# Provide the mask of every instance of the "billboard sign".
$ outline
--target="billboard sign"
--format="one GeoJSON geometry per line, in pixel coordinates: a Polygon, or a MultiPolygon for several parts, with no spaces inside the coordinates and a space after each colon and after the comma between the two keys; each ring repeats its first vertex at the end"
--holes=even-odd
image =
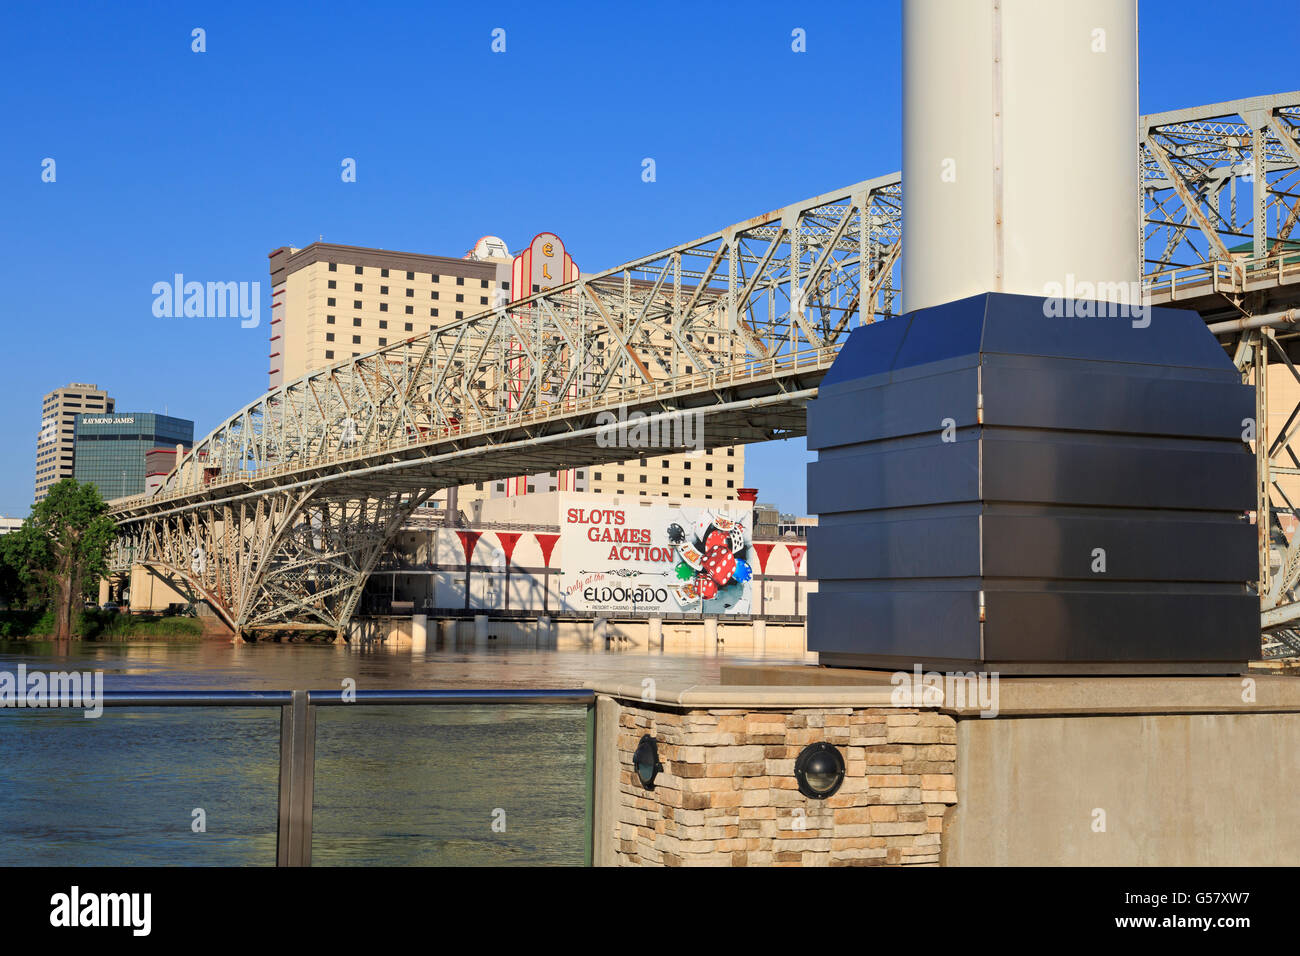
{"type": "Polygon", "coordinates": [[[562,590],[567,605],[577,612],[637,612],[655,614],[750,614],[752,606],[752,509],[732,502],[706,502],[686,506],[627,504],[618,499],[566,496],[561,500],[562,590]]]}

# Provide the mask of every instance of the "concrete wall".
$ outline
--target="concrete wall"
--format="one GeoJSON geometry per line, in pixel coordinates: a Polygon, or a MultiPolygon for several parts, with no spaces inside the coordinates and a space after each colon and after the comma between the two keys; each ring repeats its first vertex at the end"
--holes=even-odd
{"type": "Polygon", "coordinates": [[[1089,715],[960,720],[957,730],[957,804],[945,832],[943,864],[952,866],[977,865],[1243,866],[1294,865],[1300,854],[1300,713],[1089,715]]]}

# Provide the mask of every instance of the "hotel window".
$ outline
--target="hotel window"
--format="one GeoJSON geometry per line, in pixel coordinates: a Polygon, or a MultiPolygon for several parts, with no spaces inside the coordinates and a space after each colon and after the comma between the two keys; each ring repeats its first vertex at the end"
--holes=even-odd
{"type": "Polygon", "coordinates": [[[352,340],[352,344],[360,344],[362,338],[358,335],[353,335],[352,340]]]}
{"type": "Polygon", "coordinates": [[[598,472],[597,472],[593,474],[593,479],[598,481],[601,480],[602,475],[598,472]]]}
{"type": "Polygon", "coordinates": [[[639,476],[639,483],[643,484],[647,483],[647,476],[643,474],[639,476]]]}
{"type": "Polygon", "coordinates": [[[327,332],[325,337],[327,342],[334,342],[334,332],[327,332]]]}
{"type": "Polygon", "coordinates": [[[363,267],[358,264],[355,268],[355,274],[359,275],[363,275],[363,267]]]}
{"type": "Polygon", "coordinates": [[[353,309],[360,310],[362,307],[362,302],[359,300],[354,300],[353,305],[353,309]]]}
{"type": "Polygon", "coordinates": [[[456,279],[456,285],[460,286],[464,286],[464,277],[459,275],[456,279]]]}
{"type": "Polygon", "coordinates": [[[331,279],[327,283],[327,288],[332,289],[336,289],[336,281],[331,279]]]}
{"type": "Polygon", "coordinates": [[[510,287],[509,281],[502,281],[500,284],[502,289],[508,290],[510,287]]]}
{"type": "Polygon", "coordinates": [[[334,359],[334,354],[333,350],[325,350],[325,359],[334,359]]]}
{"type": "Polygon", "coordinates": [[[480,297],[480,304],[484,306],[488,304],[488,297],[480,297]]]}
{"type": "Polygon", "coordinates": [[[730,488],[734,487],[734,481],[728,479],[727,483],[727,487],[730,488]]]}
{"type": "Polygon", "coordinates": [[[360,317],[354,317],[353,322],[354,327],[361,327],[362,322],[360,317]]]}
{"type": "Polygon", "coordinates": [[[436,283],[437,282],[438,282],[440,278],[438,274],[432,274],[431,277],[431,281],[436,283]]]}
{"type": "Polygon", "coordinates": [[[388,312],[388,304],[385,302],[381,302],[379,305],[379,310],[382,312],[388,312]]]}
{"type": "Polygon", "coordinates": [[[387,320],[379,320],[378,325],[379,329],[387,329],[387,320]]]}
{"type": "Polygon", "coordinates": [[[617,476],[617,480],[621,482],[624,481],[624,477],[625,477],[623,473],[618,473],[617,476]]]}
{"type": "Polygon", "coordinates": [[[379,346],[387,346],[387,338],[383,337],[379,337],[378,342],[379,346]]]}
{"type": "Polygon", "coordinates": [[[413,315],[413,306],[405,306],[405,314],[409,315],[413,315]]]}
{"type": "Polygon", "coordinates": [[[669,484],[669,476],[665,475],[661,477],[661,484],[669,484]]]}
{"type": "Polygon", "coordinates": [[[481,280],[481,288],[489,288],[489,284],[488,280],[484,279],[485,280],[481,280]]]}
{"type": "Polygon", "coordinates": [[[363,292],[363,283],[354,283],[354,292],[363,292]]]}
{"type": "Polygon", "coordinates": [[[713,479],[709,478],[707,479],[706,480],[706,487],[712,487],[713,483],[713,479]]]}
{"type": "Polygon", "coordinates": [[[407,271],[406,276],[406,280],[410,281],[414,279],[415,275],[413,271],[407,271]]]}
{"type": "Polygon", "coordinates": [[[455,299],[456,302],[460,303],[464,302],[464,295],[457,293],[455,299]]]}
{"type": "Polygon", "coordinates": [[[685,485],[689,486],[691,483],[691,478],[686,476],[683,480],[685,485]]]}
{"type": "Polygon", "coordinates": [[[413,324],[410,322],[406,322],[404,328],[405,331],[409,332],[413,331],[413,324]]]}
{"type": "Polygon", "coordinates": [[[335,324],[336,319],[335,315],[327,315],[326,320],[327,324],[335,324]]]}
{"type": "Polygon", "coordinates": [[[406,297],[414,297],[414,288],[406,288],[406,297]]]}
{"type": "Polygon", "coordinates": [[[337,264],[331,261],[328,265],[328,271],[333,272],[337,272],[337,264]]]}
{"type": "MultiPolygon", "coordinates": [[[[430,308],[430,317],[438,317],[438,308],[430,308]]],[[[430,326],[431,330],[434,326],[430,326]]]]}
{"type": "Polygon", "coordinates": [[[457,311],[455,315],[457,319],[461,319],[465,317],[463,311],[457,311]]]}
{"type": "Polygon", "coordinates": [[[387,295],[389,292],[389,287],[381,285],[379,290],[381,295],[387,295]]]}
{"type": "Polygon", "coordinates": [[[434,290],[431,294],[431,298],[435,300],[440,298],[438,291],[434,290]]]}
{"type": "Polygon", "coordinates": [[[332,307],[336,305],[336,299],[331,297],[332,298],[327,298],[327,306],[332,307]]]}

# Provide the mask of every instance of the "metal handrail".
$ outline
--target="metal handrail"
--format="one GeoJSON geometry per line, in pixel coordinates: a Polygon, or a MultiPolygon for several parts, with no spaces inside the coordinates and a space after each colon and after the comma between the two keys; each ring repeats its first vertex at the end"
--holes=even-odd
{"type": "Polygon", "coordinates": [[[375,455],[438,442],[480,436],[504,429],[560,419],[581,411],[607,410],[632,401],[647,400],[667,394],[683,394],[699,390],[712,390],[723,384],[733,384],[780,373],[829,365],[838,351],[838,344],[796,350],[762,359],[750,358],[702,372],[637,385],[609,388],[600,394],[544,403],[525,409],[504,412],[451,426],[441,425],[389,440],[363,443],[252,470],[242,469],[219,474],[193,488],[186,484],[171,491],[114,500],[111,505],[118,510],[185,497],[206,489],[274,478],[280,475],[352,461],[360,461],[375,455]]]}
{"type": "Polygon", "coordinates": [[[277,866],[310,866],[315,752],[315,709],[320,706],[387,705],[541,705],[580,704],[586,707],[586,744],[584,854],[586,865],[592,865],[594,844],[595,692],[589,689],[494,688],[459,689],[329,690],[180,690],[104,691],[99,699],[105,707],[281,707],[280,772],[277,820],[277,866]]]}

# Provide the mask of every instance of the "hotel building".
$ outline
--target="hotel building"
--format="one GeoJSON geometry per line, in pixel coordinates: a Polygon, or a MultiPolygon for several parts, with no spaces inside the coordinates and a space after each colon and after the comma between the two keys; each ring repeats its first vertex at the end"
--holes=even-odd
{"type": "MultiPolygon", "coordinates": [[[[282,246],[268,253],[272,296],[268,383],[270,390],[316,370],[489,310],[503,295],[507,301],[539,291],[536,277],[543,268],[555,267],[556,284],[579,275],[558,237],[542,234],[519,256],[511,256],[502,240],[485,236],[465,258],[455,258],[316,242],[302,249],[282,246]],[[521,282],[526,267],[535,271],[521,282]],[[531,285],[521,291],[511,285],[531,285]]],[[[458,508],[470,516],[474,502],[492,497],[566,490],[611,495],[733,500],[744,483],[744,447],[737,446],[692,453],[671,454],[577,469],[566,473],[535,475],[462,487],[458,494],[458,508]]],[[[445,492],[434,499],[444,507],[445,492]]]]}

